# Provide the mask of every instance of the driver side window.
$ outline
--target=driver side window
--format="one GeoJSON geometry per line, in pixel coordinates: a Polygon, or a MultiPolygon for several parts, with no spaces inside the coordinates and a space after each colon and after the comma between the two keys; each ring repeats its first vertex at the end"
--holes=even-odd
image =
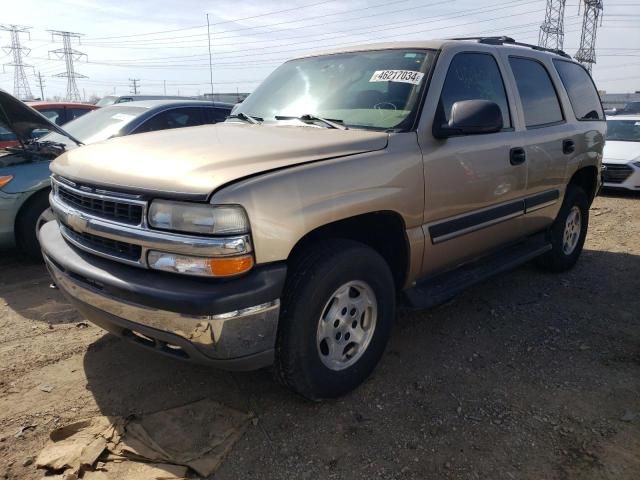
{"type": "Polygon", "coordinates": [[[443,87],[438,107],[436,121],[441,126],[449,121],[452,107],[455,102],[466,100],[488,100],[497,104],[501,109],[503,120],[503,129],[511,128],[511,123],[507,98],[503,80],[497,62],[491,54],[479,53],[459,53],[451,61],[443,87]]]}

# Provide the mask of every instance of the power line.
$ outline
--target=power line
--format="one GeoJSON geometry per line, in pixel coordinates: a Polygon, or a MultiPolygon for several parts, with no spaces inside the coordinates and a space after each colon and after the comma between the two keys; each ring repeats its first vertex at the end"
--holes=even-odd
{"type": "MultiPolygon", "coordinates": [[[[228,23],[232,23],[266,16],[281,13],[292,11],[337,1],[338,0],[325,0],[315,3],[281,10],[273,11],[248,17],[238,18],[214,23],[210,25],[218,25],[228,23]]],[[[100,37],[96,37],[93,39],[116,39],[152,35],[166,33],[170,33],[195,29],[206,27],[206,25],[200,25],[171,30],[167,30],[137,34],[120,36],[100,37]]]]}
{"type": "Polygon", "coordinates": [[[76,83],[76,78],[88,78],[85,76],[75,71],[74,61],[86,56],[86,54],[72,48],[71,43],[71,38],[80,38],[81,34],[65,31],[49,30],[52,34],[52,39],[56,36],[62,37],[63,47],[49,52],[54,54],[60,59],[65,59],[66,72],[53,75],[57,77],[67,78],[67,90],[65,99],[68,101],[81,101],[82,99],[76,83]]]}
{"type": "MultiPolygon", "coordinates": [[[[359,29],[352,29],[345,31],[347,36],[353,35],[357,30],[363,30],[363,34],[377,33],[390,30],[398,31],[398,24],[403,24],[403,28],[415,26],[423,27],[430,23],[446,21],[455,18],[468,17],[468,11],[461,11],[459,15],[452,16],[445,18],[438,18],[428,17],[393,23],[383,27],[377,28],[364,27],[359,29]]],[[[255,52],[261,50],[269,50],[268,54],[273,55],[294,52],[305,51],[305,47],[298,47],[275,50],[274,48],[291,45],[291,41],[284,44],[253,48],[249,51],[245,48],[238,50],[229,50],[217,55],[216,58],[221,60],[256,56],[255,52]]],[[[174,58],[183,59],[197,57],[204,59],[206,53],[201,55],[162,57],[156,57],[148,59],[120,60],[104,61],[103,64],[114,65],[134,65],[142,68],[151,67],[150,62],[174,58]]],[[[476,19],[470,22],[448,25],[441,27],[429,27],[429,32],[443,30],[482,23],[536,13],[537,9],[523,12],[484,19],[476,19]]],[[[363,43],[363,40],[335,43],[326,43],[327,40],[339,40],[346,35],[341,35],[342,31],[338,31],[332,36],[324,34],[322,48],[328,48],[363,43]]],[[[405,36],[409,34],[421,33],[426,30],[422,28],[417,31],[410,31],[404,30],[398,34],[379,36],[376,39],[385,39],[405,36]]],[[[176,61],[157,63],[158,67],[162,68],[170,65],[175,66],[185,65],[188,60],[183,61],[175,60],[176,61]]],[[[286,59],[287,57],[281,57],[264,59],[260,62],[248,62],[253,64],[276,60],[286,59]]],[[[503,8],[502,7],[481,11],[475,13],[490,13],[503,8]]],[[[294,43],[300,45],[307,43],[317,44],[317,40],[312,40],[294,43]]],[[[222,62],[213,65],[228,65],[247,62],[232,62],[228,63],[222,62]]],[[[535,3],[537,0],[532,0],[524,4],[535,3]]]]}
{"type": "Polygon", "coordinates": [[[23,51],[25,57],[30,53],[30,49],[21,46],[20,39],[20,33],[26,33],[30,37],[29,31],[31,27],[16,25],[0,25],[0,30],[9,31],[11,38],[11,45],[4,47],[3,50],[8,53],[12,54],[13,58],[13,62],[4,65],[14,67],[14,95],[21,99],[32,99],[33,97],[25,70],[25,67],[32,67],[23,62],[23,51]]]}
{"type": "MultiPolygon", "coordinates": [[[[385,22],[381,28],[372,28],[367,26],[334,31],[320,34],[324,43],[327,39],[333,39],[342,36],[350,36],[355,35],[359,32],[369,33],[393,29],[400,25],[409,26],[436,23],[464,17],[473,14],[489,13],[507,8],[513,8],[528,5],[534,3],[539,3],[539,0],[513,0],[506,2],[489,4],[479,8],[458,10],[446,15],[433,15],[394,22],[385,22]]],[[[291,36],[278,39],[287,42],[282,44],[251,48],[251,52],[276,48],[282,46],[290,46],[292,40],[303,38],[308,40],[294,43],[298,45],[308,43],[317,43],[318,39],[307,32],[301,35],[291,36]]],[[[265,40],[246,41],[242,40],[243,49],[237,50],[225,50],[224,54],[247,51],[245,45],[256,43],[265,44],[265,40]]],[[[183,55],[149,58],[149,60],[163,60],[175,58],[203,57],[207,54],[183,55]]],[[[450,0],[443,0],[427,5],[431,7],[438,5],[450,3],[450,0]]],[[[238,41],[231,43],[217,43],[216,47],[238,45],[238,41]]],[[[305,26],[304,28],[321,25],[326,27],[326,22],[313,25],[305,26]]],[[[195,44],[180,48],[196,48],[195,44]]],[[[372,16],[389,15],[385,12],[372,16]]],[[[143,59],[131,60],[137,62],[143,59]]],[[[360,18],[369,18],[369,16],[360,18]]],[[[296,30],[302,27],[297,27],[296,30]]]]}
{"type": "MultiPolygon", "coordinates": [[[[394,5],[400,3],[405,3],[410,0],[393,0],[381,4],[371,5],[354,9],[344,10],[340,12],[329,13],[321,15],[316,15],[268,24],[265,25],[237,28],[238,29],[224,30],[218,33],[223,34],[230,32],[234,32],[261,29],[288,24],[328,17],[349,13],[394,5]]],[[[433,5],[427,4],[398,10],[360,17],[334,21],[336,22],[324,22],[320,25],[350,21],[363,18],[368,18],[372,16],[389,15],[389,13],[395,13],[427,7],[433,5]]],[[[148,44],[152,43],[156,44],[158,40],[166,43],[166,40],[172,40],[196,36],[205,37],[206,33],[200,34],[181,37],[169,37],[158,39],[123,41],[113,42],[118,44],[133,43],[138,43],[143,42],[148,44]]],[[[223,35],[219,35],[218,38],[234,38],[239,36],[237,35],[227,36],[223,35]]],[[[308,24],[303,26],[291,27],[291,29],[296,29],[309,28],[308,24]]],[[[272,30],[267,32],[257,32],[253,34],[260,34],[273,33],[272,30]]],[[[447,3],[455,2],[457,0],[450,0],[447,3]]],[[[92,43],[95,47],[100,45],[92,43]]],[[[289,29],[281,29],[280,31],[289,29]]]]}

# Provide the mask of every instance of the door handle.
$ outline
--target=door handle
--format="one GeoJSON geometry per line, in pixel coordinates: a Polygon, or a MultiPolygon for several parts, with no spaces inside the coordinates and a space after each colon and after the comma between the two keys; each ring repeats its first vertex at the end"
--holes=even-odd
{"type": "Polygon", "coordinates": [[[575,150],[575,143],[572,139],[567,139],[563,141],[562,145],[562,149],[564,154],[570,154],[574,152],[575,150]]]}
{"type": "Polygon", "coordinates": [[[522,164],[526,161],[526,153],[523,147],[515,147],[510,150],[510,164],[515,166],[522,164]]]}

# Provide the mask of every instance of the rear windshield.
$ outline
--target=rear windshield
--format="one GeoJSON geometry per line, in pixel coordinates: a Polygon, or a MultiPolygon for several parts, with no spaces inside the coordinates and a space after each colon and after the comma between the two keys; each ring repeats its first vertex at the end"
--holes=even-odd
{"type": "Polygon", "coordinates": [[[613,141],[619,141],[640,142],[640,120],[615,120],[611,119],[607,121],[607,135],[606,140],[613,141]]]}
{"type": "Polygon", "coordinates": [[[242,113],[262,119],[265,123],[287,121],[292,122],[291,118],[309,115],[321,117],[338,122],[350,127],[387,130],[392,129],[402,130],[411,128],[435,58],[435,52],[430,50],[393,50],[355,52],[296,59],[285,63],[275,70],[233,113],[242,113]]]}

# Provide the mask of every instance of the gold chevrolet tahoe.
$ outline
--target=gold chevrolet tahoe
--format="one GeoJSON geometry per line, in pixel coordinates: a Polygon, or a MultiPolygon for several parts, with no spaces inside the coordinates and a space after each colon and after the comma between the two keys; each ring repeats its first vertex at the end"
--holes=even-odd
{"type": "Polygon", "coordinates": [[[171,356],[230,369],[253,369],[273,365],[276,377],[298,393],[313,399],[338,396],[360,385],[380,360],[392,328],[397,301],[421,308],[441,303],[469,285],[533,259],[548,271],[571,269],[580,255],[586,235],[590,205],[599,188],[605,121],[598,94],[588,72],[562,52],[545,50],[502,37],[392,43],[354,47],[293,59],[278,68],[221,124],[134,135],[76,149],[53,161],[51,204],[56,220],[45,224],[39,233],[45,261],[56,284],[88,319],[112,333],[171,356]]]}

